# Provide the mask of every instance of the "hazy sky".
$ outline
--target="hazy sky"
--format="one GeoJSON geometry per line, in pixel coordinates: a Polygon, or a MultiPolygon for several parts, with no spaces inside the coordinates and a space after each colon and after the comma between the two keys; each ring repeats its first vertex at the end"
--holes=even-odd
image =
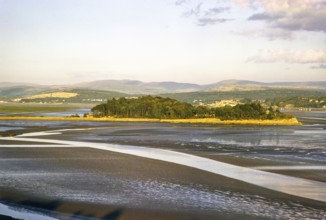
{"type": "Polygon", "coordinates": [[[0,0],[0,81],[23,82],[30,82],[46,84],[59,84],[104,79],[127,79],[147,81],[173,81],[205,84],[227,79],[244,79],[262,81],[289,81],[326,80],[326,0],[175,0],[0,0]]]}

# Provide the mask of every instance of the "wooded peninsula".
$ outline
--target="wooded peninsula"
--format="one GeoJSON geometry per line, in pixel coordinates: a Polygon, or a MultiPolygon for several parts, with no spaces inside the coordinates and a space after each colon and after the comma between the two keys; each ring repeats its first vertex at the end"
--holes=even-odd
{"type": "Polygon", "coordinates": [[[144,96],[137,98],[125,98],[125,97],[109,100],[105,103],[97,105],[91,109],[93,117],[133,118],[164,119],[218,119],[223,121],[228,120],[281,120],[294,118],[294,116],[283,113],[276,109],[271,108],[265,109],[260,104],[255,102],[248,104],[239,104],[233,107],[229,106],[215,108],[211,108],[204,106],[194,106],[188,103],[178,101],[170,98],[166,98],[150,96],[144,96]]]}
{"type": "MultiPolygon", "coordinates": [[[[42,116],[40,111],[39,116],[17,115],[7,115],[0,116],[0,120],[15,120],[70,121],[96,121],[119,122],[152,122],[175,123],[195,123],[233,125],[287,125],[291,126],[302,125],[294,116],[280,112],[279,110],[271,107],[265,109],[259,102],[254,102],[243,104],[238,104],[234,106],[215,107],[211,107],[200,105],[196,106],[185,102],[181,102],[174,99],[151,96],[145,96],[137,98],[114,98],[109,100],[105,103],[97,105],[91,109],[91,114],[85,113],[82,118],[77,114],[69,116],[59,117],[42,116]]],[[[34,111],[35,106],[32,106],[30,111],[34,111]]],[[[41,108],[36,105],[36,109],[41,108]]]]}

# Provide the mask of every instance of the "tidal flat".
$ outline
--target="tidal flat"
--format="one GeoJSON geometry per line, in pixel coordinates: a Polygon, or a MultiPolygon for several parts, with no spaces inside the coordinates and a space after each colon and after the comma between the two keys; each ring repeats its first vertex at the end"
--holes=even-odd
{"type": "MultiPolygon", "coordinates": [[[[305,120],[304,126],[253,126],[155,123],[111,122],[23,121],[0,121],[1,127],[9,127],[22,136],[0,138],[0,196],[1,202],[19,213],[35,213],[43,218],[66,219],[187,219],[316,219],[324,219],[326,204],[323,197],[313,199],[302,196],[299,192],[295,195],[284,192],[288,186],[284,184],[284,190],[273,190],[261,185],[249,183],[241,179],[241,173],[233,178],[192,167],[170,162],[106,150],[92,148],[86,146],[113,146],[126,151],[130,146],[134,149],[146,148],[155,155],[158,150],[172,151],[241,167],[308,181],[315,184],[313,189],[321,195],[325,195],[326,176],[325,171],[326,151],[326,124],[321,120],[312,113],[303,116],[305,120]],[[27,134],[31,131],[42,133],[27,134]]],[[[5,212],[0,206],[0,213],[16,218],[21,218],[18,214],[5,212]]],[[[282,185],[283,179],[274,179],[282,185]]],[[[264,173],[259,177],[264,178],[264,173]]]]}

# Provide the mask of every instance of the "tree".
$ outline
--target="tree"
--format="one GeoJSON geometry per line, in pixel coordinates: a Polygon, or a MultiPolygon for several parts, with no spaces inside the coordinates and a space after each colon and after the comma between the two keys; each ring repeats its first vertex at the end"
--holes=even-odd
{"type": "Polygon", "coordinates": [[[229,106],[218,108],[210,108],[203,106],[199,106],[195,107],[188,103],[178,101],[173,99],[167,98],[147,96],[143,96],[136,99],[131,99],[121,98],[108,100],[106,104],[101,104],[92,108],[93,117],[116,117],[120,118],[124,117],[137,118],[149,118],[172,119],[201,118],[218,118],[222,120],[258,119],[268,119],[283,118],[286,116],[277,110],[275,111],[271,108],[268,110],[264,109],[259,103],[253,103],[239,104],[233,107],[229,106]]]}

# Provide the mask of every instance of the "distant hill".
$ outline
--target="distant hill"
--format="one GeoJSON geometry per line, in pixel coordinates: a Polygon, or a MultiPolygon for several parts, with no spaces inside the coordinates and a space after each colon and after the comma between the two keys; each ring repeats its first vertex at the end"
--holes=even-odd
{"type": "Polygon", "coordinates": [[[267,90],[256,91],[258,90],[246,91],[203,91],[183,93],[163,94],[159,96],[165,97],[169,97],[181,101],[193,104],[200,104],[198,103],[208,104],[213,102],[217,100],[228,100],[232,99],[237,100],[243,99],[260,100],[283,98],[302,97],[306,98],[313,97],[326,97],[326,90],[320,91],[299,90],[291,89],[265,89],[267,90]]]}
{"type": "Polygon", "coordinates": [[[0,84],[0,98],[18,98],[26,96],[36,95],[48,91],[48,88],[41,87],[37,86],[27,86],[23,85],[19,86],[15,85],[13,86],[9,86],[7,85],[3,87],[0,84]]]}
{"type": "Polygon", "coordinates": [[[110,91],[114,91],[119,92],[130,94],[149,94],[176,93],[190,92],[203,91],[247,91],[275,89],[284,89],[307,90],[326,90],[326,81],[295,82],[273,82],[269,83],[253,81],[243,80],[226,80],[215,83],[203,85],[187,83],[169,82],[146,82],[131,80],[102,80],[98,81],[94,81],[70,85],[70,87],[75,88],[98,90],[110,91]]]}
{"type": "Polygon", "coordinates": [[[168,82],[146,82],[130,80],[102,80],[100,81],[95,81],[71,85],[71,87],[84,89],[85,88],[96,90],[100,90],[113,91],[131,94],[156,94],[164,93],[187,92],[203,90],[201,85],[186,83],[168,82]]]}
{"type": "MultiPolygon", "coordinates": [[[[326,81],[306,82],[274,82],[268,83],[244,80],[227,80],[205,85],[194,84],[190,83],[166,82],[145,82],[133,80],[101,80],[82,83],[65,85],[42,85],[26,83],[20,83],[0,82],[0,100],[25,99],[31,96],[43,95],[48,93],[67,92],[75,92],[79,94],[74,97],[70,97],[68,101],[78,102],[85,100],[103,100],[107,98],[112,98],[125,96],[154,95],[162,95],[181,100],[191,102],[195,99],[208,100],[224,99],[229,98],[250,98],[254,99],[265,98],[272,98],[284,96],[288,97],[303,96],[306,94],[315,95],[326,93],[326,81]]],[[[56,97],[47,98],[47,100],[51,99],[55,100],[56,97]]],[[[37,100],[41,102],[43,100],[37,100]]]]}
{"type": "Polygon", "coordinates": [[[39,87],[42,85],[31,83],[15,82],[0,82],[0,88],[11,87],[24,86],[39,87]]]}
{"type": "Polygon", "coordinates": [[[268,83],[252,81],[242,80],[224,80],[226,81],[221,81],[217,83],[209,85],[207,91],[250,91],[257,90],[280,89],[285,89],[306,90],[326,90],[326,81],[320,81],[298,82],[274,82],[268,83]]]}

